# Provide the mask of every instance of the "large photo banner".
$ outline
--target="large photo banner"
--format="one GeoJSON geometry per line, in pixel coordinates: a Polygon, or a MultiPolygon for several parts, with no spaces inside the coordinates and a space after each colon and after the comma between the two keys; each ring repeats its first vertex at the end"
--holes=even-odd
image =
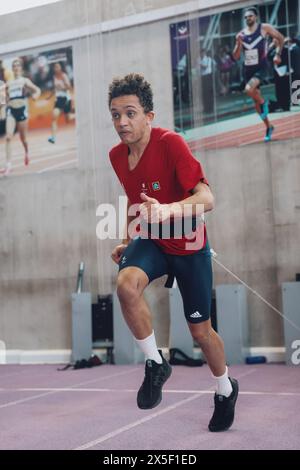
{"type": "Polygon", "coordinates": [[[173,87],[174,129],[181,133],[194,149],[210,149],[234,146],[243,146],[259,142],[268,142],[272,140],[292,139],[300,136],[300,45],[299,0],[275,0],[261,3],[253,7],[246,7],[171,24],[170,31],[173,87]]]}
{"type": "Polygon", "coordinates": [[[5,177],[33,173],[43,173],[47,171],[64,169],[77,166],[74,87],[72,47],[66,47],[28,55],[0,58],[0,177],[5,177]]]}

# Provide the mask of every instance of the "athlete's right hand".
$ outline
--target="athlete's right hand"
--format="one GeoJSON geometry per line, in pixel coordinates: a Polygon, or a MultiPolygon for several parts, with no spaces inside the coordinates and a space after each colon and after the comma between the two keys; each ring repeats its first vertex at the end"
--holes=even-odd
{"type": "Polygon", "coordinates": [[[237,45],[242,45],[242,37],[240,31],[236,36],[236,41],[237,45]]]}
{"type": "Polygon", "coordinates": [[[116,246],[112,252],[111,257],[113,261],[117,264],[119,264],[121,258],[123,253],[127,247],[127,244],[122,244],[117,246],[116,246]]]}

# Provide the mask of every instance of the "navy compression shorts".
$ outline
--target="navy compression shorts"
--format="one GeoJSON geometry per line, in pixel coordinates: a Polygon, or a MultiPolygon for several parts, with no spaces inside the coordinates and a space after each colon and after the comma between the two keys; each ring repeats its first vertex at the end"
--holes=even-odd
{"type": "Polygon", "coordinates": [[[210,317],[213,278],[210,247],[207,240],[205,247],[193,254],[185,255],[173,255],[165,253],[153,240],[149,239],[135,238],[128,246],[123,253],[119,263],[119,271],[127,267],[137,267],[143,270],[149,278],[149,283],[155,279],[167,274],[175,277],[183,300],[184,312],[187,321],[191,323],[200,323],[209,319],[210,317]]]}

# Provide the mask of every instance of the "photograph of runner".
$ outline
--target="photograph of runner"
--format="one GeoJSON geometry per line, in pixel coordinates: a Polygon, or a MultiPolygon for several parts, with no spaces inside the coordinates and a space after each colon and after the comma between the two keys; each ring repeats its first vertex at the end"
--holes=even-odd
{"type": "Polygon", "coordinates": [[[174,127],[190,144],[193,151],[197,150],[249,145],[253,143],[267,143],[278,140],[293,139],[300,136],[300,106],[292,98],[294,90],[293,85],[299,74],[300,36],[299,13],[299,0],[276,0],[233,10],[227,9],[214,14],[170,24],[170,31],[173,92],[174,127]]]}
{"type": "Polygon", "coordinates": [[[6,57],[0,58],[0,178],[10,177],[30,173],[42,173],[46,171],[77,167],[75,104],[72,47],[68,47],[17,57],[6,57]]]}

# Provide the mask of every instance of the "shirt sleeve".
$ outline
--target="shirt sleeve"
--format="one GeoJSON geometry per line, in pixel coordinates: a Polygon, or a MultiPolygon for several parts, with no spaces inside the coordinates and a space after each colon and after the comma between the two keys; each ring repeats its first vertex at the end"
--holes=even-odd
{"type": "Polygon", "coordinates": [[[200,181],[208,185],[209,185],[200,162],[194,157],[189,147],[183,138],[177,134],[173,133],[168,136],[168,152],[174,166],[177,179],[179,183],[185,191],[190,192],[200,181]]]}

